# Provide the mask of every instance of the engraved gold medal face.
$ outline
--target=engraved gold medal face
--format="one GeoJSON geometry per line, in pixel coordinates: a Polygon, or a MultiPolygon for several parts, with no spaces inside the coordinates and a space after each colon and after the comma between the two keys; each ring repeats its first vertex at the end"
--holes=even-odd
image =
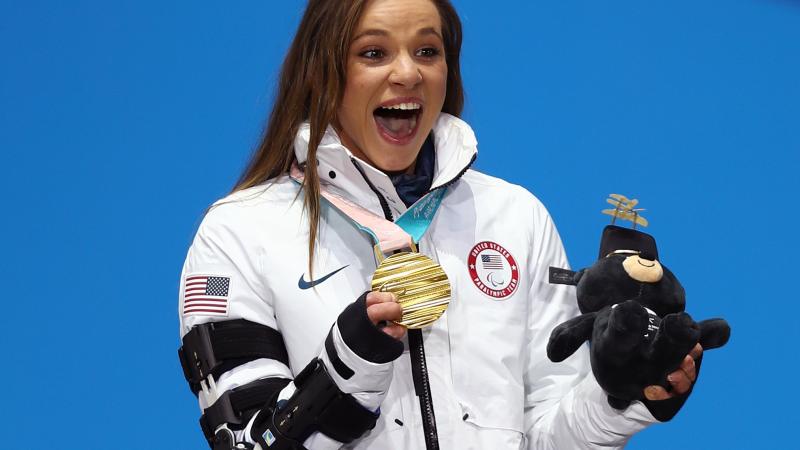
{"type": "Polygon", "coordinates": [[[418,253],[403,252],[392,255],[383,260],[374,273],[371,285],[373,291],[391,292],[395,294],[403,309],[402,319],[396,323],[412,329],[423,328],[431,324],[443,315],[449,304],[451,295],[451,288],[447,276],[441,267],[428,257],[418,253]]]}

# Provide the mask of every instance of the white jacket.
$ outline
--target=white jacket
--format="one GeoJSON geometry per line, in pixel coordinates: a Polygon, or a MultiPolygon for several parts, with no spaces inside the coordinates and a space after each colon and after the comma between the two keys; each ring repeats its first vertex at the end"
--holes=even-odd
{"type": "MultiPolygon", "coordinates": [[[[555,226],[542,204],[523,188],[468,169],[478,149],[472,129],[461,120],[442,113],[435,126],[436,166],[432,189],[452,182],[434,219],[418,248],[441,265],[452,283],[452,301],[445,315],[422,334],[441,449],[592,448],[623,447],[630,436],[656,420],[638,401],[623,412],[613,410],[591,374],[586,346],[561,364],[549,362],[545,350],[552,328],[578,314],[574,287],[548,284],[548,266],[567,267],[567,260],[555,226]]],[[[316,280],[345,267],[311,289],[300,289],[301,279],[307,281],[308,226],[297,184],[285,176],[264,185],[237,192],[217,202],[206,215],[186,258],[180,289],[181,336],[200,323],[241,318],[271,326],[282,333],[290,360],[289,368],[275,360],[256,360],[225,373],[216,383],[221,392],[265,377],[292,377],[319,355],[325,355],[322,342],[342,309],[367,290],[376,265],[370,238],[332,207],[323,205],[313,274],[316,280]],[[186,280],[200,274],[229,278],[229,292],[214,313],[185,303],[186,280]]],[[[341,357],[358,375],[346,381],[334,376],[340,387],[371,407],[380,404],[381,416],[375,429],[354,444],[355,448],[398,449],[424,449],[421,415],[412,380],[409,355],[404,354],[392,364],[374,365],[361,359],[336,342],[341,357]]],[[[326,188],[383,217],[381,202],[364,177],[384,196],[395,219],[407,210],[386,174],[353,157],[330,128],[318,148],[319,174],[326,188]]],[[[296,136],[295,149],[299,163],[305,161],[310,130],[304,125],[296,136]]],[[[305,443],[311,447],[334,447],[338,444],[317,433],[305,443]]],[[[201,407],[208,406],[201,392],[201,407]]]]}

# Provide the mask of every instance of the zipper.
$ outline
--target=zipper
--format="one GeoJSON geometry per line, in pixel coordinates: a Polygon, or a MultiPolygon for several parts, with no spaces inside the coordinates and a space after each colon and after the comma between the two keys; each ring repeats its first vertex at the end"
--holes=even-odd
{"type": "Polygon", "coordinates": [[[390,209],[388,202],[385,198],[377,189],[369,179],[363,170],[355,160],[356,159],[351,158],[351,161],[357,170],[362,176],[365,181],[369,187],[377,196],[384,214],[385,219],[393,222],[394,220],[393,215],[390,209]]]}
{"type": "Polygon", "coordinates": [[[471,167],[477,158],[477,154],[474,154],[469,162],[457,175],[447,182],[433,189],[429,190],[428,194],[429,193],[441,189],[445,188],[450,186],[460,179],[471,167]]]}
{"type": "MultiPolygon", "coordinates": [[[[431,390],[426,361],[422,332],[418,329],[409,329],[408,334],[409,350],[411,361],[412,377],[416,395],[419,400],[426,450],[440,450],[431,390]]],[[[368,185],[378,198],[386,220],[394,221],[393,215],[385,198],[376,188],[356,161],[351,157],[351,161],[368,185]]],[[[446,183],[428,191],[428,193],[448,187],[461,178],[472,165],[477,158],[474,154],[469,163],[453,178],[446,183]]]]}
{"type": "Polygon", "coordinates": [[[410,329],[408,332],[408,339],[410,350],[412,377],[416,394],[419,400],[426,448],[428,450],[438,450],[439,446],[438,435],[429,380],[422,334],[421,329],[410,329]]]}

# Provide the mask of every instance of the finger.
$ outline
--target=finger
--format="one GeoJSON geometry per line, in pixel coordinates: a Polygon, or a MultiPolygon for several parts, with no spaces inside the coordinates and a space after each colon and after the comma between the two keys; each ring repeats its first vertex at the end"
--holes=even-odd
{"type": "Polygon", "coordinates": [[[679,369],[667,375],[667,378],[673,388],[673,393],[679,395],[686,393],[691,388],[692,382],[684,371],[679,369]]]}
{"type": "Polygon", "coordinates": [[[697,377],[695,360],[693,359],[691,355],[687,355],[684,359],[680,366],[680,370],[684,372],[691,383],[695,382],[697,377]]]}
{"type": "Polygon", "coordinates": [[[375,304],[389,302],[397,302],[397,298],[395,294],[390,292],[369,292],[366,298],[366,302],[367,308],[375,304]]]}
{"type": "Polygon", "coordinates": [[[389,323],[388,325],[382,328],[382,331],[394,338],[398,340],[402,339],[405,335],[407,330],[404,326],[392,323],[389,323]]]}
{"type": "Polygon", "coordinates": [[[664,400],[668,399],[673,396],[662,387],[657,385],[652,385],[645,388],[644,392],[646,399],[653,401],[664,400]]]}
{"type": "Polygon", "coordinates": [[[370,320],[374,324],[383,321],[397,321],[401,319],[402,315],[402,308],[400,304],[395,302],[384,302],[382,303],[377,303],[367,307],[367,313],[370,320]]]}
{"type": "Polygon", "coordinates": [[[699,359],[702,356],[703,352],[703,348],[699,343],[690,351],[689,355],[695,360],[699,359]]]}

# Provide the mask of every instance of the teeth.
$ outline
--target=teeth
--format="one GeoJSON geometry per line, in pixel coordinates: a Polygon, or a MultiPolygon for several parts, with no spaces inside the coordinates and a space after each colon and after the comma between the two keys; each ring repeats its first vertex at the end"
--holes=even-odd
{"type": "Polygon", "coordinates": [[[383,109],[396,110],[417,110],[421,108],[421,105],[417,103],[402,103],[394,105],[382,107],[383,109]]]}

